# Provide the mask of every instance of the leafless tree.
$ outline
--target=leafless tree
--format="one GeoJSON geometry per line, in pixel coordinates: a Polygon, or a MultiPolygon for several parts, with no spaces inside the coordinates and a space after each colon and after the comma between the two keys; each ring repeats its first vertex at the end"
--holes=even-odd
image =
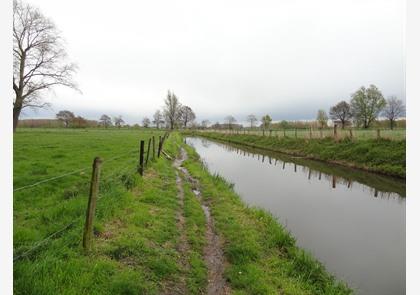
{"type": "Polygon", "coordinates": [[[181,106],[180,109],[180,119],[184,128],[186,128],[189,122],[193,122],[195,120],[196,116],[192,109],[188,106],[181,106]]]}
{"type": "Polygon", "coordinates": [[[328,118],[327,113],[323,110],[318,110],[317,117],[317,121],[319,125],[320,128],[322,129],[327,126],[328,118]]]}
{"type": "Polygon", "coordinates": [[[165,118],[167,123],[168,124],[170,129],[173,130],[180,118],[180,109],[181,105],[176,95],[168,90],[167,96],[165,100],[164,115],[165,118]]]}
{"type": "Polygon", "coordinates": [[[143,126],[143,127],[147,128],[150,126],[150,122],[151,123],[149,118],[147,117],[145,117],[142,122],[143,126]]]}
{"type": "Polygon", "coordinates": [[[120,127],[125,123],[124,120],[123,120],[121,115],[117,117],[114,117],[114,125],[118,127],[118,128],[122,128],[120,127]]]}
{"type": "Polygon", "coordinates": [[[203,128],[207,128],[210,124],[210,121],[208,120],[203,120],[201,123],[201,127],[203,128]]]}
{"type": "Polygon", "coordinates": [[[103,124],[103,126],[106,128],[112,124],[112,120],[111,119],[108,115],[104,114],[100,117],[99,121],[103,124]]]}
{"type": "Polygon", "coordinates": [[[63,111],[60,111],[56,114],[56,118],[60,121],[64,123],[64,125],[66,128],[69,127],[71,122],[76,118],[74,114],[70,111],[66,110],[61,110],[63,111]]]}
{"type": "Polygon", "coordinates": [[[67,55],[64,48],[62,39],[54,23],[43,15],[38,9],[18,0],[15,0],[13,6],[13,88],[15,95],[13,103],[13,130],[16,130],[21,112],[25,107],[38,108],[42,108],[49,105],[42,101],[41,94],[45,91],[57,85],[63,85],[72,88],[77,89],[76,85],[73,81],[73,75],[76,70],[76,65],[72,63],[67,63],[67,55]]]}
{"type": "Polygon", "coordinates": [[[233,125],[236,121],[236,120],[232,115],[228,115],[230,116],[225,117],[225,121],[227,125],[228,123],[228,128],[231,129],[233,129],[233,125]]]}
{"type": "Polygon", "coordinates": [[[156,128],[159,129],[162,123],[163,125],[164,123],[164,118],[160,110],[156,110],[156,111],[153,116],[153,124],[155,124],[156,128]]]}
{"type": "Polygon", "coordinates": [[[399,99],[395,96],[391,96],[387,99],[387,103],[384,109],[383,114],[389,121],[390,123],[390,128],[392,129],[394,128],[395,120],[400,117],[405,115],[405,110],[406,112],[405,106],[402,100],[399,99]]]}
{"type": "Polygon", "coordinates": [[[254,128],[256,124],[258,121],[257,117],[253,114],[251,114],[247,116],[247,120],[250,124],[250,127],[253,128],[254,128]]]}
{"type": "Polygon", "coordinates": [[[342,101],[331,107],[329,113],[332,120],[337,120],[341,121],[342,129],[344,129],[346,123],[348,123],[353,115],[351,111],[351,107],[350,104],[345,101],[342,101]]]}

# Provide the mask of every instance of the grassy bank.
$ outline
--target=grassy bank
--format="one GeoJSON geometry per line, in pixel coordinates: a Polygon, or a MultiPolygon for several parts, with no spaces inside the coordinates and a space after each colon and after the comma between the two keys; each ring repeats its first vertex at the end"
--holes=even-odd
{"type": "MultiPolygon", "coordinates": [[[[171,161],[163,157],[150,162],[142,178],[136,172],[138,157],[138,141],[153,136],[150,132],[129,131],[113,132],[88,130],[69,133],[33,131],[17,133],[14,139],[14,177],[15,189],[71,171],[86,170],[14,193],[14,272],[14,294],[180,294],[178,287],[184,284],[186,291],[181,294],[205,294],[207,284],[207,271],[203,250],[206,244],[206,218],[190,183],[185,178],[183,182],[184,198],[183,205],[179,203],[176,179],[176,170],[171,161]],[[95,236],[92,250],[87,253],[82,250],[81,244],[92,158],[98,155],[104,158],[94,229],[95,236]],[[182,252],[179,248],[181,237],[186,237],[189,250],[182,252]],[[177,217],[181,213],[185,219],[185,226],[180,229],[177,217]]],[[[216,229],[223,241],[223,250],[227,263],[224,274],[233,294],[347,294],[351,291],[337,282],[314,258],[297,248],[293,238],[265,211],[247,207],[234,192],[231,186],[219,177],[210,175],[203,166],[194,150],[184,145],[190,158],[184,164],[193,177],[200,181],[200,189],[204,198],[209,202],[216,229]]],[[[173,157],[178,154],[182,139],[174,132],[165,143],[165,152],[173,157]]]]}
{"type": "Polygon", "coordinates": [[[198,135],[214,139],[272,151],[284,153],[295,156],[300,156],[346,166],[397,177],[405,178],[406,168],[405,140],[372,139],[360,141],[353,141],[347,138],[336,141],[332,138],[315,139],[285,138],[265,137],[253,135],[249,135],[210,133],[200,133],[198,135]]]}

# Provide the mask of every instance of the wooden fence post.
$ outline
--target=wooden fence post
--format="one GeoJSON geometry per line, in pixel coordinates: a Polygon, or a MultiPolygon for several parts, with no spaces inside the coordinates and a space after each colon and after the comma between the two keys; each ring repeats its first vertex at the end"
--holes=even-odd
{"type": "Polygon", "coordinates": [[[144,162],[144,140],[141,140],[140,143],[139,161],[139,164],[138,171],[141,176],[143,176],[143,174],[144,166],[143,168],[144,162]]]}
{"type": "Polygon", "coordinates": [[[295,138],[297,138],[297,128],[295,128],[295,138]]]}
{"type": "Polygon", "coordinates": [[[337,128],[337,124],[334,124],[334,139],[337,140],[338,139],[337,128]]]}
{"type": "Polygon", "coordinates": [[[310,139],[312,139],[312,127],[310,127],[310,139]]]}
{"type": "Polygon", "coordinates": [[[323,136],[323,130],[321,126],[320,133],[320,137],[322,140],[323,136]]]}
{"type": "Polygon", "coordinates": [[[153,136],[152,139],[152,158],[154,161],[155,157],[155,136],[153,136]]]}
{"type": "Polygon", "coordinates": [[[99,184],[100,170],[102,162],[101,158],[95,157],[93,164],[92,174],[90,188],[89,196],[88,205],[86,213],[86,218],[83,236],[83,248],[86,250],[90,250],[92,244],[93,228],[93,223],[95,212],[97,198],[99,190],[99,184]]]}
{"type": "Polygon", "coordinates": [[[283,129],[283,136],[285,139],[286,135],[286,129],[283,129]]]}
{"type": "Polygon", "coordinates": [[[265,129],[263,129],[263,136],[265,136],[265,129]]]}
{"type": "Polygon", "coordinates": [[[148,143],[148,145],[146,157],[145,165],[147,168],[148,163],[149,155],[151,144],[151,138],[149,138],[148,143]]]}
{"type": "Polygon", "coordinates": [[[349,129],[350,139],[353,139],[353,134],[352,129],[349,129]]]}
{"type": "Polygon", "coordinates": [[[380,137],[380,129],[377,129],[377,139],[380,139],[381,135],[380,137]]]}
{"type": "Polygon", "coordinates": [[[157,155],[158,159],[160,156],[161,150],[162,140],[161,136],[159,136],[158,150],[157,155]]]}
{"type": "Polygon", "coordinates": [[[270,128],[269,133],[270,138],[272,135],[272,130],[270,128]]]}

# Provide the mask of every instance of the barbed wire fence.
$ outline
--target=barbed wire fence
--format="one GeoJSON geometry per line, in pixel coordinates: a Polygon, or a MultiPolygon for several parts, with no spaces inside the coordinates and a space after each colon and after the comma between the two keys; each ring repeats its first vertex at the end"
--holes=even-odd
{"type": "Polygon", "coordinates": [[[394,140],[401,140],[405,139],[405,128],[396,128],[392,129],[388,128],[376,128],[368,129],[349,127],[343,129],[337,125],[336,127],[328,128],[289,128],[277,129],[247,128],[219,129],[196,129],[195,132],[210,132],[235,135],[252,135],[279,138],[287,138],[320,139],[328,137],[337,138],[335,139],[349,138],[354,140],[375,139],[382,138],[394,140]]]}
{"type": "MultiPolygon", "coordinates": [[[[100,192],[101,187],[103,189],[105,185],[112,185],[110,182],[117,180],[121,181],[121,178],[137,172],[142,176],[145,169],[148,165],[150,160],[154,160],[161,155],[164,143],[169,136],[169,132],[165,132],[163,136],[159,136],[158,146],[155,145],[155,135],[148,138],[148,149],[144,150],[144,140],[140,140],[140,149],[133,149],[107,159],[102,160],[101,158],[95,157],[92,168],[92,175],[90,180],[82,183],[89,186],[89,196],[87,209],[85,215],[81,213],[80,215],[51,233],[44,238],[34,243],[30,246],[21,246],[25,250],[14,249],[14,252],[22,252],[13,256],[13,263],[27,256],[68,230],[78,223],[82,221],[84,216],[86,219],[85,224],[85,228],[83,236],[83,245],[85,250],[89,250],[92,242],[93,230],[93,220],[95,213],[95,207],[91,209],[92,199],[99,200],[103,199],[107,195],[100,192]],[[129,162],[123,162],[123,169],[117,169],[108,175],[101,177],[98,169],[98,162],[101,166],[116,160],[119,160],[130,155],[129,162]],[[135,157],[131,157],[134,153],[138,153],[138,159],[135,157]]],[[[14,193],[26,190],[30,190],[51,182],[84,172],[89,170],[92,167],[85,167],[71,171],[31,183],[14,189],[14,193]]],[[[79,188],[84,186],[79,183],[79,188]]]]}

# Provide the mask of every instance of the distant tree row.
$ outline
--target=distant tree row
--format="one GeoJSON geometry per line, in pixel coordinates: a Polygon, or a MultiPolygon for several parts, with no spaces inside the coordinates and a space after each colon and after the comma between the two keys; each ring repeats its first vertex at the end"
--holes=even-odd
{"type": "MultiPolygon", "coordinates": [[[[389,121],[389,125],[392,130],[395,126],[395,121],[402,116],[405,116],[405,106],[403,101],[394,96],[390,96],[386,101],[380,90],[374,85],[370,85],[368,88],[362,87],[352,94],[350,102],[342,101],[331,107],[329,113],[331,120],[340,124],[342,128],[352,123],[358,127],[369,128],[377,119],[381,114],[389,121]]],[[[328,119],[325,110],[318,110],[317,120],[321,128],[325,126],[328,119]]]]}

